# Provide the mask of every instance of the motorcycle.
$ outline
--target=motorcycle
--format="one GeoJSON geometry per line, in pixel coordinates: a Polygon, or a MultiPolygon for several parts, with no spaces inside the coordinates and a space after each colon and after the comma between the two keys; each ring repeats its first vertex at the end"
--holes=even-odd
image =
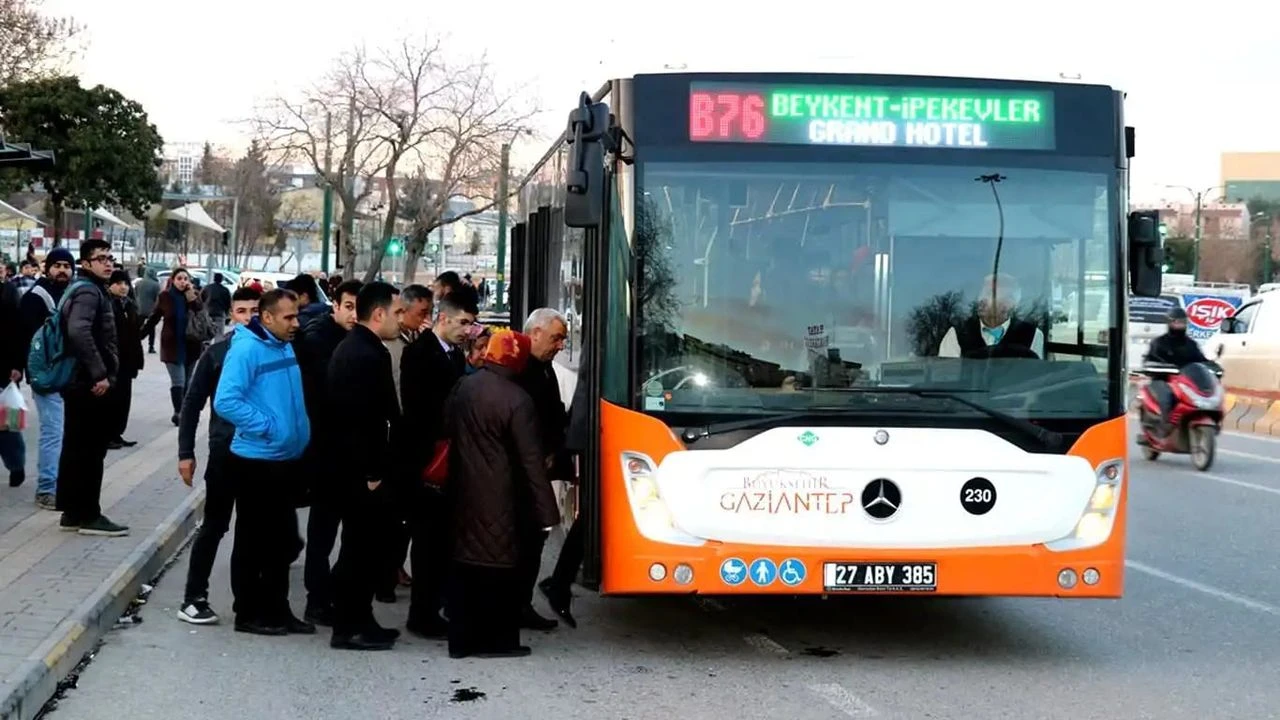
{"type": "Polygon", "coordinates": [[[1214,462],[1216,451],[1216,438],[1221,430],[1225,406],[1225,392],[1221,382],[1222,370],[1216,363],[1202,362],[1188,365],[1179,370],[1175,365],[1145,363],[1140,373],[1151,379],[1164,380],[1173,396],[1173,406],[1166,421],[1163,416],[1159,399],[1149,383],[1142,387],[1138,395],[1139,415],[1142,431],[1139,441],[1146,459],[1154,462],[1162,453],[1190,455],[1194,467],[1200,471],[1207,471],[1214,462]]]}

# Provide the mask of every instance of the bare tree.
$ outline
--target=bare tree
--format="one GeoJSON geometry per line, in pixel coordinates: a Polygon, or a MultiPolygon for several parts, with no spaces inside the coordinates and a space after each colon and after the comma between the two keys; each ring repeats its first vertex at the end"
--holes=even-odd
{"type": "Polygon", "coordinates": [[[73,56],[77,48],[71,43],[81,34],[83,27],[70,18],[49,17],[42,12],[43,0],[0,0],[0,87],[10,83],[34,78],[58,69],[73,56]]]}
{"type": "MultiPolygon", "coordinates": [[[[527,133],[534,109],[522,105],[517,96],[499,90],[487,59],[462,64],[441,63],[435,92],[420,119],[416,131],[419,139],[411,149],[419,162],[420,170],[404,190],[393,195],[400,207],[397,213],[388,213],[388,228],[376,249],[371,269],[380,266],[392,220],[396,216],[410,221],[412,226],[405,252],[406,281],[411,283],[432,231],[462,219],[485,212],[496,206],[500,147],[527,133]],[[463,197],[471,201],[472,208],[459,212],[450,212],[450,200],[463,197]]],[[[518,193],[518,187],[509,187],[509,196],[518,193]]]]}
{"type": "MultiPolygon", "coordinates": [[[[252,121],[256,136],[279,162],[304,162],[314,170],[321,183],[331,186],[342,205],[339,227],[348,228],[353,226],[359,204],[373,193],[374,179],[386,168],[387,152],[379,132],[382,115],[366,101],[364,79],[370,62],[364,49],[356,49],[339,57],[330,73],[314,87],[294,98],[276,97],[252,121]]],[[[355,259],[357,249],[350,232],[344,234],[338,252],[338,265],[346,265],[355,259]]]]}

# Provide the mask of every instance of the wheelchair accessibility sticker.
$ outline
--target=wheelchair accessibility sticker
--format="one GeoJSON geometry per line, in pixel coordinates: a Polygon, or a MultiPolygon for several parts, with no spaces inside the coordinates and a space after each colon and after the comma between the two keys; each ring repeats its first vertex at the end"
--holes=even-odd
{"type": "Polygon", "coordinates": [[[779,568],[779,578],[783,584],[792,587],[799,585],[805,580],[806,574],[806,570],[804,564],[796,558],[790,558],[783,561],[779,568]]]}

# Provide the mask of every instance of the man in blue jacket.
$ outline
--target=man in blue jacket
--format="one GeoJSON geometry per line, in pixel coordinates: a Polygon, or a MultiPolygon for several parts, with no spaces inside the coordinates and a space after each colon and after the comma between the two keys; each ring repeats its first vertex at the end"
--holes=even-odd
{"type": "Polygon", "coordinates": [[[214,401],[214,411],[235,427],[225,472],[236,484],[235,503],[237,515],[231,569],[236,631],[264,635],[313,634],[316,626],[295,617],[288,603],[289,566],[299,549],[295,486],[302,481],[298,463],[310,440],[310,426],[305,406],[301,375],[291,342],[299,327],[297,295],[288,289],[274,289],[263,294],[259,304],[259,317],[235,330],[225,358],[214,401]]]}

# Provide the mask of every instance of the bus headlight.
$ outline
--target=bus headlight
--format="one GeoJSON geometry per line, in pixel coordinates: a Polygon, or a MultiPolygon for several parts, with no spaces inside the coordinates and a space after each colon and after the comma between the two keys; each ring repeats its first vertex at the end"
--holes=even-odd
{"type": "Polygon", "coordinates": [[[1054,551],[1067,551],[1096,546],[1104,542],[1110,537],[1115,521],[1115,514],[1123,484],[1124,463],[1123,459],[1113,459],[1099,465],[1096,472],[1096,481],[1094,489],[1071,534],[1046,544],[1047,548],[1054,551]]]}
{"type": "Polygon", "coordinates": [[[691,546],[702,546],[706,541],[691,536],[677,528],[670,510],[661,496],[656,476],[656,465],[649,457],[641,453],[627,451],[621,454],[623,476],[634,518],[638,529],[645,538],[658,542],[691,546]]]}

